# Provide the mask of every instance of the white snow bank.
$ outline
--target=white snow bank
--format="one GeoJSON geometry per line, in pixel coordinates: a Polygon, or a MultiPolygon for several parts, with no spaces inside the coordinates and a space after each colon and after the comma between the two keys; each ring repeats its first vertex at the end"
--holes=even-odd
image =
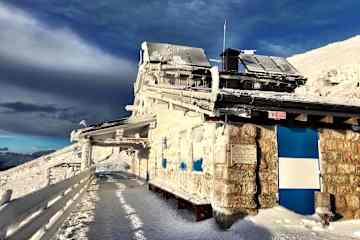
{"type": "Polygon", "coordinates": [[[345,237],[345,239],[350,238],[356,237],[360,238],[360,220],[355,220],[332,222],[329,227],[323,228],[319,220],[316,216],[305,216],[297,214],[280,206],[274,208],[268,209],[260,210],[259,214],[255,216],[250,216],[246,218],[246,219],[251,221],[257,225],[264,227],[272,232],[281,232],[284,227],[290,229],[306,229],[314,232],[315,233],[324,233],[335,234],[340,235],[345,237]]]}
{"type": "Polygon", "coordinates": [[[333,43],[323,47],[309,51],[305,53],[292,56],[287,60],[292,64],[303,74],[308,78],[306,85],[296,89],[296,93],[300,95],[304,95],[337,97],[338,99],[350,103],[359,101],[360,97],[360,36],[355,36],[355,37],[339,42],[333,43]]]}

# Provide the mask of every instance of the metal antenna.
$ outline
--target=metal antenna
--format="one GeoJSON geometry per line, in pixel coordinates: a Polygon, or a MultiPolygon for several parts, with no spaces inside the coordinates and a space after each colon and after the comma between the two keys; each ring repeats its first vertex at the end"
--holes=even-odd
{"type": "Polygon", "coordinates": [[[226,45],[226,31],[227,23],[226,18],[224,23],[223,38],[223,51],[225,51],[226,45]]]}
{"type": "Polygon", "coordinates": [[[227,22],[225,17],[225,19],[223,33],[223,57],[222,61],[223,59],[223,64],[222,64],[223,66],[222,67],[224,71],[224,64],[225,64],[224,62],[225,58],[224,54],[226,46],[226,32],[227,22]]]}

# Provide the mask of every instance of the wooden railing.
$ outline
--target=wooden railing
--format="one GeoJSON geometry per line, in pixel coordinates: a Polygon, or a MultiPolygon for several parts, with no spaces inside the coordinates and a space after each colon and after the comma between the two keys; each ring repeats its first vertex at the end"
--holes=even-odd
{"type": "Polygon", "coordinates": [[[32,238],[33,239],[50,239],[56,232],[66,218],[68,214],[73,208],[93,178],[93,169],[83,172],[73,177],[19,198],[13,200],[6,203],[0,207],[0,239],[10,239],[19,240],[32,238]]]}

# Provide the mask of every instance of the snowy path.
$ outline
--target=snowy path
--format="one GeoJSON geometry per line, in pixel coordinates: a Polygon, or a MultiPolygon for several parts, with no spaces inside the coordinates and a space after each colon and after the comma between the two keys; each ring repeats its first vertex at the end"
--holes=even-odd
{"type": "MultiPolygon", "coordinates": [[[[95,209],[93,213],[92,221],[88,222],[86,231],[88,239],[155,240],[213,240],[229,240],[233,239],[240,240],[254,239],[295,240],[325,239],[330,240],[360,239],[360,238],[350,237],[356,228],[360,229],[360,222],[356,221],[354,226],[347,232],[342,232],[341,229],[345,229],[350,226],[347,223],[346,228],[336,225],[330,229],[324,230],[314,222],[292,213],[280,207],[263,211],[258,215],[254,217],[249,217],[236,223],[227,231],[223,231],[218,228],[213,219],[209,219],[201,222],[195,222],[192,214],[187,210],[178,210],[173,200],[165,200],[158,195],[147,190],[147,188],[138,181],[134,179],[125,179],[121,177],[111,179],[98,181],[99,187],[96,198],[91,198],[97,200],[95,209]]],[[[82,210],[78,208],[79,213],[73,216],[80,215],[82,210]]],[[[70,239],[65,237],[60,237],[57,239],[70,239]]],[[[71,237],[75,237],[72,233],[71,237]]]]}

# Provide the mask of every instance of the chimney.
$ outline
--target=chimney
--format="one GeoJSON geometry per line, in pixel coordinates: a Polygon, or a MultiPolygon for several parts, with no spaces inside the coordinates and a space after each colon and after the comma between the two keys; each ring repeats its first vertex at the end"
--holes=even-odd
{"type": "Polygon", "coordinates": [[[239,58],[239,56],[241,52],[238,50],[236,49],[228,48],[226,49],[225,49],[223,53],[220,54],[221,59],[222,57],[223,67],[223,71],[228,72],[238,72],[239,58]]]}

